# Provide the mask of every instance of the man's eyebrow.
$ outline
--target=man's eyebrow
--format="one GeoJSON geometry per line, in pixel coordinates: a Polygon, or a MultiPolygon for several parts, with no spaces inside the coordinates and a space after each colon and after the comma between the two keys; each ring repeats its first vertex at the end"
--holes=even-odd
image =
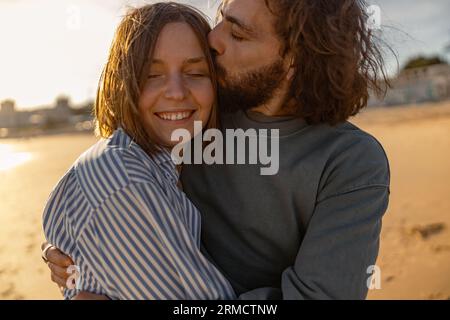
{"type": "Polygon", "coordinates": [[[251,27],[247,25],[242,21],[235,17],[228,14],[225,14],[222,9],[221,12],[221,14],[224,19],[230,23],[237,25],[240,28],[246,32],[250,34],[254,34],[255,32],[251,27]]]}

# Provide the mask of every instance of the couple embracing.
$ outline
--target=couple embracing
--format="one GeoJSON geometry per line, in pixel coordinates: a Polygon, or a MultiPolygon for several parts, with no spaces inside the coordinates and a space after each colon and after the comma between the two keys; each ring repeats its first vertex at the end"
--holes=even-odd
{"type": "Polygon", "coordinates": [[[52,280],[61,286],[67,299],[364,299],[368,291],[368,269],[375,264],[378,253],[382,218],[388,206],[390,177],[388,160],[382,147],[376,139],[347,121],[366,106],[370,90],[381,91],[379,77],[384,78],[383,58],[369,27],[364,0],[224,0],[220,5],[215,26],[212,30],[203,15],[193,7],[171,2],[151,4],[131,10],[119,25],[99,84],[95,108],[95,119],[100,140],[78,158],[52,191],[44,211],[43,225],[47,243],[43,244],[43,257],[51,270],[52,280]],[[184,129],[194,135],[194,124],[199,120],[205,129],[234,130],[277,131],[279,170],[275,175],[260,175],[261,164],[176,164],[171,153],[177,142],[171,138],[175,130],[184,129]],[[67,268],[74,265],[80,270],[76,286],[71,285],[67,268]]]}

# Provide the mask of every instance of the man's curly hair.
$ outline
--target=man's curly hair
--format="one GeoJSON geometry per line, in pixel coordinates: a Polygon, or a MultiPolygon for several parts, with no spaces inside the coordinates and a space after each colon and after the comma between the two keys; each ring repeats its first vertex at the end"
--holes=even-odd
{"type": "Polygon", "coordinates": [[[368,104],[369,90],[379,95],[385,94],[388,84],[381,47],[382,42],[375,35],[368,25],[369,18],[365,1],[361,0],[264,0],[267,6],[276,18],[275,29],[282,43],[282,55],[291,54],[296,72],[290,90],[289,97],[295,99],[299,115],[311,124],[327,123],[333,125],[346,121],[351,116],[355,115],[368,104]]]}

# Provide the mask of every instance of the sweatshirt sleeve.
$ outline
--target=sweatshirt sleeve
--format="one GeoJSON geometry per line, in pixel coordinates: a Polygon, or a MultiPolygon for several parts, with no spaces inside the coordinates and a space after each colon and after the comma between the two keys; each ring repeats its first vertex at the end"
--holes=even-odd
{"type": "Polygon", "coordinates": [[[388,207],[390,190],[389,185],[390,176],[388,160],[382,148],[375,139],[371,138],[356,143],[341,154],[336,156],[331,164],[326,168],[314,211],[293,265],[285,269],[281,276],[281,288],[258,288],[240,295],[239,299],[285,299],[289,300],[318,299],[365,299],[368,292],[368,281],[371,275],[368,269],[376,263],[378,253],[382,218],[388,207]]]}

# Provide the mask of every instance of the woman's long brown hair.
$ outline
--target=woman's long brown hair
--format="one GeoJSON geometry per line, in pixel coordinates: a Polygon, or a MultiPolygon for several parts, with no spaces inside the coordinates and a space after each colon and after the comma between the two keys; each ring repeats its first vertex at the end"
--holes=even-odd
{"type": "MultiPolygon", "coordinates": [[[[105,138],[109,137],[117,128],[121,127],[149,154],[156,152],[158,148],[148,135],[139,116],[138,103],[140,94],[146,79],[146,73],[149,66],[158,37],[161,31],[167,23],[180,22],[188,23],[198,38],[208,63],[214,90],[217,88],[216,77],[213,61],[208,44],[207,36],[211,29],[207,20],[201,12],[191,6],[170,2],[165,2],[148,5],[130,10],[123,19],[116,32],[110,51],[108,60],[100,78],[94,110],[96,125],[96,133],[105,138]]],[[[214,104],[207,127],[215,127],[217,123],[217,108],[214,104]]]]}

